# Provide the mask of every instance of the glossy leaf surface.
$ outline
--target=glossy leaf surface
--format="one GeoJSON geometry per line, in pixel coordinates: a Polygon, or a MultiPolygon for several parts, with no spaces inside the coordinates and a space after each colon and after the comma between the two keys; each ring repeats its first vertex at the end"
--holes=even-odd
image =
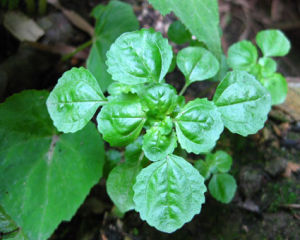
{"type": "Polygon", "coordinates": [[[102,91],[106,91],[107,87],[112,83],[112,79],[111,75],[107,71],[107,67],[105,63],[106,59],[106,53],[109,49],[111,45],[122,33],[136,30],[139,28],[139,24],[133,11],[132,7],[128,4],[123,2],[117,1],[110,1],[107,6],[101,5],[93,9],[92,15],[96,20],[95,31],[95,35],[93,40],[93,44],[87,61],[87,67],[93,74],[97,80],[102,90],[102,91]]]}
{"type": "Polygon", "coordinates": [[[177,59],[177,64],[180,70],[184,75],[186,79],[187,84],[197,81],[199,81],[211,78],[216,75],[219,70],[219,65],[218,61],[214,56],[214,55],[205,49],[200,47],[187,47],[178,52],[177,59]]]}
{"type": "Polygon", "coordinates": [[[234,71],[228,73],[218,86],[215,93],[213,100],[219,111],[221,113],[224,124],[231,132],[245,136],[255,133],[263,127],[271,107],[271,97],[267,90],[251,75],[243,71],[234,71]]]}
{"type": "Polygon", "coordinates": [[[180,21],[175,21],[169,26],[168,33],[168,38],[173,42],[179,44],[183,44],[190,41],[192,36],[191,35],[191,34],[186,28],[180,21]]]}
{"type": "Polygon", "coordinates": [[[90,72],[82,67],[80,68],[73,68],[62,75],[57,84],[50,94],[47,100],[47,107],[54,124],[59,131],[68,132],[75,132],[83,128],[88,123],[95,113],[98,107],[107,102],[96,80],[90,72]]]}
{"type": "Polygon", "coordinates": [[[267,57],[276,57],[285,56],[290,50],[291,46],[290,42],[286,37],[282,31],[278,30],[265,30],[259,32],[256,37],[256,41],[258,46],[259,46],[262,51],[264,56],[267,57]]]}
{"type": "Polygon", "coordinates": [[[134,141],[139,135],[146,120],[145,114],[142,110],[142,106],[137,97],[129,95],[124,97],[123,95],[115,98],[102,108],[100,112],[97,117],[98,129],[103,135],[103,138],[113,146],[124,146],[134,141]]]}
{"type": "Polygon", "coordinates": [[[161,33],[156,32],[152,29],[143,29],[138,31],[130,32],[122,34],[112,45],[110,49],[107,53],[107,61],[108,71],[112,76],[113,80],[130,85],[151,82],[162,82],[170,67],[173,55],[172,49],[167,40],[162,37],[161,33]]]}
{"type": "Polygon", "coordinates": [[[208,153],[205,160],[209,167],[211,172],[213,172],[217,171],[223,173],[224,173],[228,172],[231,168],[232,163],[232,159],[230,155],[223,151],[219,150],[214,153],[208,153]]]}
{"type": "Polygon", "coordinates": [[[185,223],[190,221],[194,215],[200,212],[202,203],[205,201],[204,194],[206,190],[203,177],[201,177],[198,171],[190,164],[182,158],[174,155],[170,155],[164,160],[156,162],[143,169],[137,177],[134,187],[134,201],[136,206],[135,209],[139,212],[142,219],[147,221],[147,223],[161,231],[169,233],[173,232],[179,228],[185,223]]]}
{"type": "Polygon", "coordinates": [[[221,116],[214,104],[206,99],[195,99],[197,100],[190,101],[185,107],[181,109],[175,120],[176,131],[178,140],[182,148],[184,148],[188,153],[192,152],[196,154],[208,152],[214,147],[218,139],[224,128],[221,116]]]}

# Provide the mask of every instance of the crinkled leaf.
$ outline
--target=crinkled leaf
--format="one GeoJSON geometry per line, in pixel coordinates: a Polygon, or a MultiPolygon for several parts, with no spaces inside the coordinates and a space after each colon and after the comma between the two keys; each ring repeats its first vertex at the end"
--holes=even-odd
{"type": "Polygon", "coordinates": [[[221,52],[222,54],[219,27],[219,19],[218,2],[215,0],[191,0],[187,1],[177,0],[148,0],[152,5],[164,15],[172,11],[176,14],[184,25],[189,29],[191,33],[197,37],[197,39],[205,43],[210,51],[219,59],[221,58],[221,52]]]}
{"type": "Polygon", "coordinates": [[[211,102],[206,99],[197,99],[192,101],[191,101],[183,108],[181,110],[175,119],[175,122],[177,137],[181,147],[190,152],[197,154],[205,152],[209,152],[215,145],[218,139],[224,128],[221,116],[213,102],[211,102]]]}
{"type": "Polygon", "coordinates": [[[103,107],[97,117],[98,129],[103,135],[103,138],[113,146],[124,146],[134,141],[139,135],[146,120],[145,114],[142,110],[142,106],[137,97],[133,96],[118,96],[103,107]]]}
{"type": "Polygon", "coordinates": [[[95,33],[93,44],[87,61],[87,65],[88,69],[92,72],[101,87],[102,91],[105,91],[112,81],[112,77],[107,71],[107,67],[105,63],[106,59],[106,53],[109,49],[111,45],[122,33],[136,30],[139,28],[139,24],[133,11],[132,7],[128,4],[123,2],[117,1],[110,1],[106,6],[102,5],[98,5],[93,11],[93,16],[96,18],[95,33]]]}
{"type": "Polygon", "coordinates": [[[196,162],[195,160],[194,166],[199,172],[202,177],[204,177],[205,180],[209,178],[211,174],[209,170],[209,167],[205,161],[201,160],[197,160],[196,162]]]}
{"type": "Polygon", "coordinates": [[[107,53],[107,60],[108,72],[112,75],[112,79],[129,85],[150,82],[162,82],[170,67],[173,54],[172,49],[167,40],[162,37],[161,33],[156,32],[152,29],[143,29],[138,31],[130,32],[122,34],[112,45],[110,49],[107,53]]]}
{"type": "Polygon", "coordinates": [[[169,26],[168,33],[168,38],[173,42],[179,44],[183,44],[191,40],[191,34],[186,28],[180,21],[175,21],[169,26]]]}
{"type": "Polygon", "coordinates": [[[82,67],[80,68],[74,68],[64,73],[62,77],[59,79],[57,84],[50,94],[47,100],[47,107],[54,124],[59,131],[68,132],[75,132],[83,128],[88,123],[95,113],[98,107],[107,102],[96,80],[90,72],[82,67]]]}
{"type": "Polygon", "coordinates": [[[223,173],[225,173],[229,171],[231,167],[232,163],[232,157],[227,153],[223,151],[219,150],[214,153],[210,153],[207,155],[205,160],[208,165],[211,172],[213,172],[217,171],[223,173]]]}
{"type": "Polygon", "coordinates": [[[241,70],[250,71],[256,64],[258,56],[258,53],[256,47],[249,41],[243,40],[245,41],[238,42],[234,44],[229,48],[228,53],[228,64],[232,69],[237,70],[241,70]]]}
{"type": "Polygon", "coordinates": [[[259,62],[258,62],[261,68],[260,74],[261,72],[262,77],[269,77],[274,73],[275,73],[277,68],[277,64],[272,58],[264,57],[259,59],[259,62]]]}
{"type": "Polygon", "coordinates": [[[180,70],[184,75],[186,79],[187,84],[197,81],[199,81],[211,78],[216,75],[219,70],[219,65],[218,61],[214,56],[214,55],[205,49],[200,47],[188,47],[178,52],[177,59],[177,64],[180,70]]]}
{"type": "Polygon", "coordinates": [[[173,232],[179,228],[185,223],[190,221],[194,215],[200,212],[202,203],[205,201],[204,194],[206,190],[203,177],[199,173],[193,166],[182,158],[174,155],[170,155],[164,160],[156,162],[143,169],[137,177],[134,187],[134,195],[135,209],[139,212],[142,219],[147,221],[147,223],[161,231],[169,233],[173,232]]]}
{"type": "Polygon", "coordinates": [[[280,104],[284,102],[286,98],[288,89],[287,81],[286,80],[281,74],[275,73],[269,77],[262,80],[262,83],[265,88],[270,92],[272,100],[272,105],[275,105],[280,104]]]}
{"type": "Polygon", "coordinates": [[[274,57],[285,56],[290,50],[291,46],[290,42],[281,30],[265,30],[259,32],[256,37],[256,41],[258,46],[259,46],[262,51],[264,56],[267,57],[274,57]]]}
{"type": "Polygon", "coordinates": [[[243,71],[234,71],[228,73],[218,86],[215,93],[213,100],[219,111],[221,113],[224,124],[231,132],[245,136],[255,133],[263,127],[271,107],[271,98],[268,92],[255,77],[243,71]]]}
{"type": "Polygon", "coordinates": [[[6,211],[29,239],[36,240],[44,240],[48,238],[62,220],[70,220],[89,192],[91,187],[98,182],[101,176],[104,159],[104,148],[102,140],[95,127],[91,122],[82,130],[73,134],[64,134],[60,136],[55,135],[45,104],[48,93],[44,91],[26,91],[9,97],[5,103],[0,105],[0,112],[1,116],[0,125],[0,202],[6,211]]]}
{"type": "Polygon", "coordinates": [[[229,203],[233,198],[235,194],[237,187],[236,181],[235,181],[234,177],[229,174],[225,173],[220,173],[222,174],[214,174],[208,185],[208,187],[209,191],[214,198],[219,201],[223,203],[229,203]]]}
{"type": "Polygon", "coordinates": [[[145,154],[145,155],[149,160],[154,161],[162,160],[163,159],[173,152],[177,145],[177,141],[176,137],[175,132],[171,132],[170,134],[166,135],[162,133],[158,127],[153,127],[146,131],[148,132],[144,135],[143,150],[145,154]]]}

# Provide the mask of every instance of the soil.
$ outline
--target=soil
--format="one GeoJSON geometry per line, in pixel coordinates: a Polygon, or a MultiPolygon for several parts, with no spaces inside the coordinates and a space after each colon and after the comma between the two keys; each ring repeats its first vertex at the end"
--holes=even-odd
{"type": "MultiPolygon", "coordinates": [[[[106,192],[104,178],[99,182],[92,190],[71,221],[61,223],[50,239],[55,240],[101,240],[185,239],[222,239],[226,240],[257,239],[279,240],[283,239],[300,240],[300,79],[300,68],[298,68],[300,43],[300,1],[286,0],[268,0],[264,1],[252,0],[221,0],[220,5],[221,25],[224,33],[222,43],[225,52],[232,42],[247,38],[253,40],[259,30],[267,28],[281,28],[291,40],[293,48],[290,54],[279,61],[279,71],[288,77],[289,93],[286,103],[280,106],[274,107],[264,128],[256,134],[245,138],[225,131],[215,149],[221,149],[230,153],[234,160],[232,172],[238,183],[238,190],[231,204],[220,204],[206,192],[206,202],[203,206],[201,214],[197,215],[181,229],[172,234],[161,233],[140,219],[138,213],[131,211],[121,217],[114,207],[106,192]]],[[[69,61],[61,62],[59,56],[51,51],[44,51],[31,45],[21,44],[9,34],[1,23],[0,30],[0,79],[3,69],[8,73],[6,77],[10,79],[23,79],[9,84],[6,92],[0,93],[0,100],[4,100],[7,96],[27,88],[52,89],[61,73],[73,66],[78,66],[84,64],[84,57],[74,57],[69,61]],[[34,70],[27,63],[29,58],[36,62],[34,70]],[[19,72],[9,70],[18,65],[19,72]]],[[[141,27],[152,27],[166,35],[168,25],[177,18],[172,14],[163,17],[144,0],[125,0],[133,6],[141,27]]],[[[57,32],[53,32],[40,41],[45,44],[62,43],[72,46],[78,45],[88,40],[88,35],[74,27],[71,23],[67,23],[57,32]]],[[[100,1],[94,0],[88,1],[60,0],[61,4],[66,8],[73,10],[85,18],[90,24],[94,23],[89,12],[100,2],[105,4],[109,1],[100,1]]],[[[212,97],[216,84],[212,82],[193,83],[188,89],[186,95],[187,101],[196,97],[212,97]]],[[[180,90],[184,82],[182,75],[179,70],[167,75],[167,81],[180,90]]],[[[67,21],[59,10],[49,6],[47,16],[58,14],[60,21],[67,21]]],[[[191,161],[200,158],[194,155],[188,155],[191,161]]],[[[176,51],[183,46],[172,45],[176,51]]],[[[4,11],[0,10],[0,24],[4,11]]]]}

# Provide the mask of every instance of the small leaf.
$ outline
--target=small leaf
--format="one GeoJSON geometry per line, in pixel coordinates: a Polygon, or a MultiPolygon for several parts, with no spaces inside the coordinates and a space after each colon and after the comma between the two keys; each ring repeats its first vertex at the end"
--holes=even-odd
{"type": "Polygon", "coordinates": [[[234,44],[229,48],[228,53],[228,65],[234,70],[241,70],[250,71],[256,64],[258,56],[258,53],[256,47],[249,41],[243,40],[245,41],[238,42],[234,44]]]}
{"type": "Polygon", "coordinates": [[[138,162],[139,159],[141,154],[142,154],[143,136],[140,136],[132,143],[128,145],[127,145],[125,153],[125,158],[127,162],[134,163],[138,162]]]}
{"type": "Polygon", "coordinates": [[[162,82],[170,67],[173,54],[172,49],[167,40],[162,37],[161,33],[156,32],[152,29],[143,29],[138,31],[130,32],[122,34],[112,45],[110,49],[107,53],[107,61],[108,71],[112,76],[113,80],[130,85],[135,84],[139,84],[149,82],[162,82]]]}
{"type": "Polygon", "coordinates": [[[197,99],[192,101],[191,101],[183,108],[181,110],[175,119],[175,122],[177,137],[181,147],[190,152],[197,154],[205,152],[209,152],[215,145],[219,137],[223,130],[224,126],[222,121],[221,116],[213,102],[211,102],[206,99],[197,99]]]}
{"type": "Polygon", "coordinates": [[[105,6],[100,4],[96,7],[94,9],[92,14],[96,19],[95,31],[94,35],[93,44],[89,56],[87,60],[87,67],[93,74],[97,80],[103,92],[107,89],[108,86],[112,83],[112,79],[111,75],[107,71],[107,67],[105,63],[106,59],[106,53],[109,49],[111,45],[122,33],[136,30],[139,28],[139,24],[131,6],[125,2],[115,1],[111,1],[105,6]]]}
{"type": "Polygon", "coordinates": [[[207,155],[205,160],[209,167],[211,172],[215,173],[213,172],[216,170],[219,172],[224,173],[228,172],[230,169],[232,164],[232,160],[231,156],[227,153],[223,151],[219,150],[212,154],[211,153],[207,155]]]}
{"type": "Polygon", "coordinates": [[[179,44],[183,44],[190,41],[192,36],[191,35],[191,34],[183,24],[179,21],[175,21],[169,26],[168,33],[168,38],[173,42],[179,44]]]}
{"type": "Polygon", "coordinates": [[[285,100],[287,95],[288,87],[286,79],[280,74],[276,73],[274,73],[274,74],[267,78],[263,79],[262,83],[265,88],[270,92],[272,99],[272,105],[275,105],[283,103],[285,100]]]}
{"type": "Polygon", "coordinates": [[[196,162],[195,160],[194,166],[199,172],[202,177],[204,177],[205,180],[209,178],[211,174],[209,170],[209,167],[205,161],[201,160],[197,160],[196,162]]]}
{"type": "Polygon", "coordinates": [[[90,72],[82,67],[80,68],[73,68],[63,74],[63,76],[59,79],[57,84],[50,94],[47,100],[47,107],[54,124],[58,130],[66,133],[71,132],[75,132],[83,128],[90,120],[100,106],[106,103],[106,100],[96,80],[90,72]]]}
{"type": "Polygon", "coordinates": [[[111,150],[106,151],[106,160],[104,165],[103,174],[104,178],[107,178],[109,173],[110,173],[113,168],[122,160],[122,154],[121,152],[114,149],[109,149],[111,150]]]}
{"type": "Polygon", "coordinates": [[[218,61],[214,56],[214,55],[205,49],[200,47],[188,47],[178,52],[177,59],[177,64],[180,70],[184,75],[186,79],[187,84],[189,84],[196,81],[200,81],[211,78],[216,75],[219,70],[219,65],[218,61]]]}
{"type": "Polygon", "coordinates": [[[142,110],[142,106],[139,100],[136,96],[122,96],[117,97],[111,101],[103,107],[97,117],[98,126],[98,130],[103,134],[103,138],[113,146],[124,146],[134,141],[139,135],[146,120],[145,114],[142,110]]]}
{"type": "Polygon", "coordinates": [[[272,58],[264,57],[259,59],[259,62],[258,62],[261,68],[261,73],[262,77],[267,78],[265,77],[269,77],[274,73],[275,73],[277,68],[277,64],[272,58]]]}
{"type": "Polygon", "coordinates": [[[290,42],[281,30],[265,30],[259,32],[256,37],[256,41],[258,46],[259,46],[262,51],[264,56],[267,57],[276,57],[285,56],[290,50],[291,46],[290,42]]]}
{"type": "Polygon", "coordinates": [[[245,136],[255,133],[263,127],[271,107],[271,97],[267,90],[251,75],[243,71],[234,71],[228,73],[218,86],[215,93],[213,100],[219,111],[221,113],[224,124],[231,132],[241,134],[239,135],[245,136]]]}
{"type": "Polygon", "coordinates": [[[223,174],[214,174],[214,175],[210,181],[208,187],[209,191],[214,198],[219,201],[223,203],[229,203],[233,198],[235,194],[237,187],[234,177],[229,174],[225,173],[221,173],[223,174]]]}
{"type": "Polygon", "coordinates": [[[156,161],[161,160],[167,157],[167,155],[172,154],[177,145],[177,141],[175,133],[173,132],[167,135],[163,134],[158,127],[153,127],[148,130],[144,137],[143,150],[147,158],[152,161],[156,161]]]}
{"type": "Polygon", "coordinates": [[[173,232],[179,228],[185,223],[190,221],[194,215],[199,213],[205,200],[204,195],[206,188],[204,184],[204,179],[194,167],[182,158],[174,155],[170,155],[164,160],[156,162],[143,169],[137,177],[135,185],[133,186],[134,194],[135,209],[139,212],[142,219],[147,221],[148,224],[161,231],[169,233],[173,232]]]}

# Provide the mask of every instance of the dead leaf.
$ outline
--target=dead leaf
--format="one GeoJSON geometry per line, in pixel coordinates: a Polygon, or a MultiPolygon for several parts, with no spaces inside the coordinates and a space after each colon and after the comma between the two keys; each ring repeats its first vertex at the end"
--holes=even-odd
{"type": "Polygon", "coordinates": [[[293,172],[296,172],[300,170],[300,164],[292,162],[288,162],[287,165],[287,166],[283,174],[284,177],[289,178],[290,178],[293,172]]]}

